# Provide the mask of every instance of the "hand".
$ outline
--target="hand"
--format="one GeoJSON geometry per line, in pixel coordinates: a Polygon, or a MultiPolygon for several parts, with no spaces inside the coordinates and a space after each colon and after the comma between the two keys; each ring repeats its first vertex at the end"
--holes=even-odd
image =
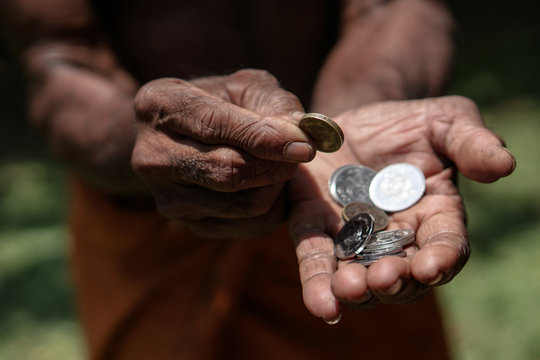
{"type": "Polygon", "coordinates": [[[296,243],[304,300],[307,307],[313,314],[329,321],[339,320],[341,304],[360,309],[367,309],[378,303],[407,303],[415,300],[430,287],[443,284],[451,280],[465,264],[470,253],[465,224],[465,213],[460,195],[455,185],[456,168],[469,178],[482,182],[491,182],[511,173],[515,166],[514,158],[502,145],[501,139],[485,128],[475,105],[469,100],[459,97],[443,97],[421,100],[380,103],[359,108],[342,114],[335,118],[343,128],[346,139],[344,147],[336,154],[319,154],[314,161],[301,167],[290,183],[290,192],[294,204],[290,219],[290,231],[296,243]],[[389,220],[389,229],[410,228],[416,230],[416,245],[407,248],[408,257],[403,258],[388,256],[366,268],[360,264],[337,261],[334,256],[332,238],[343,224],[340,215],[341,208],[330,199],[327,182],[332,172],[340,166],[352,163],[360,163],[378,170],[387,165],[398,162],[406,162],[418,166],[425,174],[427,183],[425,195],[417,204],[406,210],[392,214],[389,220]]]}
{"type": "Polygon", "coordinates": [[[274,77],[264,71],[244,70],[228,76],[204,78],[189,82],[178,79],[162,79],[153,81],[141,88],[136,97],[135,104],[138,121],[138,133],[132,157],[133,168],[152,190],[159,211],[166,217],[179,221],[197,234],[208,237],[254,236],[269,233],[284,221],[286,211],[284,183],[292,177],[299,163],[312,160],[315,153],[306,135],[296,126],[304,111],[296,96],[280,88],[274,77]]]}
{"type": "Polygon", "coordinates": [[[110,52],[103,48],[92,48],[70,44],[55,43],[35,46],[28,50],[24,59],[29,73],[29,103],[32,120],[44,133],[52,151],[73,170],[95,184],[112,193],[132,196],[147,192],[140,181],[131,170],[130,159],[135,135],[133,129],[135,118],[133,107],[133,99],[137,85],[133,78],[119,68],[110,52]]]}

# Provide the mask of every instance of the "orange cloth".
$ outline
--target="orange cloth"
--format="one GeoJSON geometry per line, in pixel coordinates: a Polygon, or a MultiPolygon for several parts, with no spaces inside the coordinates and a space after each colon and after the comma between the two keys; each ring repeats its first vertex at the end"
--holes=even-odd
{"type": "Polygon", "coordinates": [[[442,324],[434,294],[430,293],[411,305],[378,305],[372,310],[359,312],[345,309],[341,323],[331,326],[312,316],[303,305],[293,245],[284,228],[272,235],[256,239],[207,239],[199,238],[154,212],[140,212],[118,207],[98,190],[76,179],[72,182],[71,227],[73,238],[73,265],[82,322],[92,359],[138,360],[199,359],[335,359],[345,355],[366,359],[448,359],[442,324]]]}

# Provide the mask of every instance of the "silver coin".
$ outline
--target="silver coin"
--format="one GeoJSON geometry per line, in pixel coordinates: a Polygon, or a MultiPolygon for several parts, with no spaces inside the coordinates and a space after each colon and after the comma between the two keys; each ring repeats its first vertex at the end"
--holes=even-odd
{"type": "Polygon", "coordinates": [[[405,163],[397,163],[386,167],[379,171],[373,178],[369,187],[369,196],[373,204],[385,211],[394,212],[405,210],[416,203],[424,194],[426,185],[425,178],[421,170],[417,167],[413,165],[405,163]]]}
{"type": "Polygon", "coordinates": [[[334,248],[336,257],[340,259],[346,259],[354,257],[362,251],[368,242],[373,230],[374,220],[369,214],[358,214],[347,222],[337,234],[334,240],[334,248]]]}
{"type": "Polygon", "coordinates": [[[362,254],[357,256],[358,261],[359,260],[366,260],[379,259],[385,256],[397,256],[402,257],[406,256],[406,252],[402,249],[398,249],[398,251],[394,251],[385,253],[375,254],[368,254],[364,255],[362,254]]]}
{"type": "Polygon", "coordinates": [[[368,266],[376,262],[386,256],[391,256],[406,257],[407,255],[405,251],[401,251],[400,253],[390,255],[386,255],[371,257],[364,257],[352,260],[351,262],[358,263],[359,263],[365,266],[368,266]]]}
{"type": "Polygon", "coordinates": [[[401,252],[404,250],[402,246],[393,246],[389,247],[380,249],[370,249],[364,248],[363,251],[357,256],[368,257],[391,255],[396,254],[401,252]]]}
{"type": "Polygon", "coordinates": [[[376,171],[368,167],[358,164],[350,164],[338,168],[331,176],[329,180],[329,188],[332,198],[339,204],[344,206],[352,202],[360,202],[372,204],[369,192],[370,183],[376,174],[376,171]]]}
{"type": "Polygon", "coordinates": [[[400,229],[398,230],[394,230],[380,231],[372,234],[369,242],[365,247],[366,250],[380,249],[399,246],[405,246],[415,241],[415,231],[411,229],[400,229]]]}
{"type": "Polygon", "coordinates": [[[368,213],[375,219],[374,228],[375,232],[385,229],[388,223],[388,217],[387,213],[372,204],[361,202],[351,202],[346,205],[343,209],[342,214],[343,220],[347,221],[354,216],[360,213],[368,213]]]}

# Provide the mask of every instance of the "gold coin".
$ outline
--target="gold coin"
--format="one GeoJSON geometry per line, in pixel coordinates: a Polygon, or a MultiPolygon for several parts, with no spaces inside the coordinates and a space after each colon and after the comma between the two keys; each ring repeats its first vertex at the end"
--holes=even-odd
{"type": "Polygon", "coordinates": [[[313,113],[307,113],[300,120],[299,126],[312,140],[318,151],[327,152],[335,152],[341,147],[344,141],[344,136],[342,131],[338,124],[323,114],[313,113]]]}
{"type": "Polygon", "coordinates": [[[351,202],[344,207],[342,213],[342,217],[346,222],[353,217],[360,213],[365,213],[369,214],[374,218],[375,222],[374,227],[374,231],[379,231],[385,229],[388,223],[388,216],[385,211],[382,210],[371,204],[360,202],[351,202]]]}

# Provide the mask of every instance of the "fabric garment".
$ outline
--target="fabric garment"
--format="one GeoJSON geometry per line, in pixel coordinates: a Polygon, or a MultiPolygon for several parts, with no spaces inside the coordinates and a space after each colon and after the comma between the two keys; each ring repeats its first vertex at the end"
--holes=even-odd
{"type": "Polygon", "coordinates": [[[162,217],[152,210],[140,211],[114,202],[98,190],[76,179],[71,182],[72,199],[70,224],[73,242],[73,267],[81,319],[92,359],[138,360],[143,359],[334,359],[343,356],[358,356],[365,359],[448,359],[442,323],[435,296],[432,291],[411,305],[378,305],[368,312],[344,309],[343,318],[337,325],[328,325],[308,312],[303,305],[294,248],[284,226],[272,235],[256,239],[206,239],[195,236],[177,224],[162,217]]]}

